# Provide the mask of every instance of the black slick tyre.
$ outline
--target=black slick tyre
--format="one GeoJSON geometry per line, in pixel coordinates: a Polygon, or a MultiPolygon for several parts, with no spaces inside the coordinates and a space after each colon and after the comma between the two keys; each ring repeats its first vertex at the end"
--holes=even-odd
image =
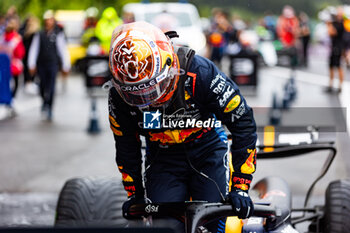
{"type": "Polygon", "coordinates": [[[326,193],[324,223],[324,228],[326,233],[350,233],[350,179],[344,179],[343,180],[339,180],[331,182],[327,188],[326,193]]]}
{"type": "Polygon", "coordinates": [[[127,198],[126,192],[123,189],[121,182],[116,178],[75,178],[67,181],[62,189],[60,193],[56,210],[55,227],[83,227],[102,226],[125,227],[128,223],[126,219],[123,218],[122,213],[122,204],[127,198]]]}

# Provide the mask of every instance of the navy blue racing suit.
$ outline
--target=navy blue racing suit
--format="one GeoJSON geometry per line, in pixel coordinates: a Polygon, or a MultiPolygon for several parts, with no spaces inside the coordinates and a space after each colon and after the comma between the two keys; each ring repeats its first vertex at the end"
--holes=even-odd
{"type": "MultiPolygon", "coordinates": [[[[125,103],[114,88],[110,89],[109,102],[109,114],[110,126],[114,134],[116,150],[116,162],[122,175],[124,187],[129,195],[143,196],[144,194],[153,202],[177,202],[191,200],[203,200],[211,202],[220,202],[222,198],[220,191],[225,197],[232,187],[248,191],[256,163],[256,126],[252,111],[241,94],[236,84],[223,73],[208,59],[195,55],[192,60],[186,76],[185,89],[186,108],[172,109],[157,109],[162,115],[162,126],[158,129],[144,129],[144,113],[149,110],[132,107],[125,103]],[[212,123],[216,119],[226,126],[232,135],[232,142],[230,149],[226,140],[221,140],[214,126],[219,127],[218,122],[212,123]],[[145,136],[147,146],[146,153],[146,170],[144,176],[144,186],[141,171],[141,146],[140,135],[145,136]],[[190,124],[180,125],[175,123],[182,119],[190,124]],[[199,121],[208,122],[201,124],[194,124],[199,121]]],[[[217,231],[223,231],[225,226],[223,221],[216,223],[217,231]]]]}

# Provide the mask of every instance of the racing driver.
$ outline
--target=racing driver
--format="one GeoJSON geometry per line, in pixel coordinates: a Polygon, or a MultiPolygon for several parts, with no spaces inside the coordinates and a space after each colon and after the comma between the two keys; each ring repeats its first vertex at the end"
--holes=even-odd
{"type": "MultiPolygon", "coordinates": [[[[192,200],[201,200],[211,202],[229,201],[238,217],[242,219],[248,218],[253,213],[253,204],[248,193],[256,163],[256,126],[252,111],[241,94],[236,84],[223,73],[208,59],[195,55],[193,50],[183,47],[174,49],[171,39],[177,36],[176,32],[163,32],[158,28],[145,22],[135,22],[119,26],[113,31],[109,56],[109,66],[113,76],[109,93],[109,122],[114,135],[116,151],[116,161],[123,180],[123,184],[129,199],[123,204],[123,217],[132,218],[128,208],[134,203],[144,203],[147,199],[153,202],[182,202],[192,200]],[[139,136],[144,136],[146,143],[144,171],[142,167],[141,141],[139,136]],[[222,125],[225,125],[232,136],[232,144],[228,146],[227,137],[223,134],[222,125]]],[[[225,228],[225,218],[207,225],[207,229],[212,232],[223,232],[225,228]]],[[[174,226],[181,227],[181,223],[172,218],[174,226]]]]}

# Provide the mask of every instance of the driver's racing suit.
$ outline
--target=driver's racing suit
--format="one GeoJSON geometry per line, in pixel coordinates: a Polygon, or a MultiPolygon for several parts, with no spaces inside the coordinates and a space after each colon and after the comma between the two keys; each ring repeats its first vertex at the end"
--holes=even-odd
{"type": "MultiPolygon", "coordinates": [[[[256,126],[252,111],[241,94],[236,84],[223,73],[208,59],[198,56],[194,56],[187,72],[185,88],[187,109],[157,109],[163,116],[164,125],[159,129],[143,129],[145,111],[136,107],[132,107],[125,103],[114,88],[110,88],[109,101],[109,114],[110,126],[114,134],[116,150],[116,161],[122,176],[124,187],[129,196],[133,195],[140,196],[144,195],[143,181],[141,171],[141,146],[140,135],[145,136],[147,145],[146,154],[146,169],[144,182],[147,196],[152,202],[175,202],[189,200],[205,200],[211,202],[218,202],[222,200],[218,188],[225,196],[232,187],[243,190],[248,190],[256,164],[256,126]],[[221,140],[212,123],[214,117],[222,122],[228,129],[232,135],[231,155],[228,151],[227,141],[221,140]],[[175,122],[182,117],[204,121],[209,119],[211,123],[203,126],[193,124],[184,128],[169,127],[169,121],[175,122]],[[213,180],[217,183],[217,187],[213,180]]],[[[219,223],[219,228],[225,225],[219,223]]]]}

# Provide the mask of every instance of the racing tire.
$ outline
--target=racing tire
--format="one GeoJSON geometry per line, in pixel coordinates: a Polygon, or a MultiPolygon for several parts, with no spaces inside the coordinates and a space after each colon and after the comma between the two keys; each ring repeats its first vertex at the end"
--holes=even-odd
{"type": "Polygon", "coordinates": [[[326,233],[350,233],[350,220],[349,222],[350,216],[350,179],[344,179],[331,182],[327,188],[326,193],[325,205],[324,228],[326,233]]]}
{"type": "Polygon", "coordinates": [[[56,210],[55,227],[89,227],[96,226],[123,227],[127,226],[128,222],[122,215],[122,205],[127,198],[126,192],[123,189],[121,182],[116,178],[75,178],[67,181],[62,189],[60,193],[56,210]]]}

